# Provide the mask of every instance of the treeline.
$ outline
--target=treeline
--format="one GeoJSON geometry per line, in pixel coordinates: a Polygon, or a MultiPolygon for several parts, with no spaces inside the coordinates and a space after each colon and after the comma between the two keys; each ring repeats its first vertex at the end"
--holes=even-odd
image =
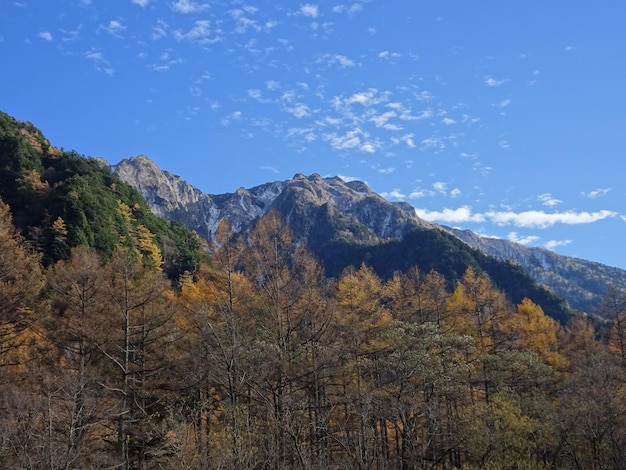
{"type": "Polygon", "coordinates": [[[223,224],[211,249],[211,260],[172,284],[159,268],[153,248],[121,242],[106,260],[92,248],[74,247],[69,257],[43,269],[40,257],[26,246],[12,225],[8,205],[0,204],[0,467],[6,468],[55,469],[119,468],[250,469],[599,468],[624,468],[626,457],[626,387],[625,296],[619,292],[608,293],[603,309],[607,323],[599,330],[583,316],[562,327],[528,299],[513,306],[485,275],[470,269],[452,292],[440,274],[411,269],[382,282],[368,266],[346,269],[337,280],[329,280],[304,246],[295,243],[279,217],[273,212],[237,241],[223,224]]]}

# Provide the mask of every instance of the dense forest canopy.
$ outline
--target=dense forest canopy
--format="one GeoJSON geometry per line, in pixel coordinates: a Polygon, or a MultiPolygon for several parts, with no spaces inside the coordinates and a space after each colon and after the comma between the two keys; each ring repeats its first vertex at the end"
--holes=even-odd
{"type": "Polygon", "coordinates": [[[185,273],[174,286],[154,262],[154,254],[140,253],[122,241],[106,257],[84,244],[71,249],[69,257],[44,267],[40,258],[12,226],[8,205],[0,205],[0,464],[6,468],[139,468],[325,469],[330,468],[622,468],[626,438],[626,359],[622,324],[626,319],[626,296],[618,291],[608,295],[604,306],[608,322],[599,334],[587,317],[576,317],[563,327],[528,299],[514,306],[486,275],[469,268],[454,290],[448,289],[442,274],[411,269],[383,282],[369,266],[347,269],[335,280],[329,280],[304,245],[296,243],[276,212],[261,220],[247,236],[235,240],[226,225],[221,226],[211,250],[212,263],[201,263],[195,274],[185,273]]]}

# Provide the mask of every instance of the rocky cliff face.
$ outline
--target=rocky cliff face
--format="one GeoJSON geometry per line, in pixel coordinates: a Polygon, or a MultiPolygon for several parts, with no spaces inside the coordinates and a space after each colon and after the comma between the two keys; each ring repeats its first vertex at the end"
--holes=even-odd
{"type": "Polygon", "coordinates": [[[307,236],[315,224],[317,215],[321,208],[344,218],[351,234],[345,236],[359,243],[372,243],[391,238],[400,238],[411,229],[418,226],[427,227],[433,226],[417,217],[410,205],[391,203],[369,189],[363,182],[345,182],[339,178],[324,178],[316,174],[307,177],[298,173],[289,181],[268,183],[248,189],[240,188],[236,192],[218,195],[206,194],[189,184],[180,177],[162,170],[146,156],[142,155],[109,167],[120,179],[136,188],[142,195],[156,214],[171,220],[175,220],[197,231],[200,236],[210,240],[221,220],[227,220],[235,231],[245,230],[260,216],[274,208],[283,214],[298,236],[307,236]]]}
{"type": "Polygon", "coordinates": [[[177,221],[194,230],[205,239],[210,241],[221,220],[227,220],[235,231],[246,230],[257,218],[274,209],[282,213],[296,236],[306,238],[309,242],[339,240],[360,244],[373,245],[389,239],[399,240],[416,227],[447,231],[470,246],[498,259],[516,263],[538,283],[546,286],[566,299],[572,308],[588,312],[594,311],[604,293],[610,285],[626,290],[626,271],[589,261],[561,256],[544,249],[526,247],[509,241],[480,237],[469,231],[461,231],[428,223],[417,217],[413,208],[408,203],[391,203],[372,191],[362,181],[345,182],[339,178],[324,178],[316,174],[309,176],[298,174],[288,181],[268,183],[248,189],[242,187],[233,193],[209,195],[192,186],[180,177],[163,170],[144,155],[128,159],[109,167],[118,177],[138,190],[155,213],[168,219],[177,221]]]}
{"type": "Polygon", "coordinates": [[[526,246],[500,239],[481,237],[468,230],[459,230],[445,227],[445,229],[465,242],[472,247],[499,259],[513,262],[519,265],[538,283],[549,287],[552,291],[566,299],[572,308],[587,312],[594,312],[609,286],[626,289],[626,271],[587,260],[559,255],[546,249],[526,246]]]}

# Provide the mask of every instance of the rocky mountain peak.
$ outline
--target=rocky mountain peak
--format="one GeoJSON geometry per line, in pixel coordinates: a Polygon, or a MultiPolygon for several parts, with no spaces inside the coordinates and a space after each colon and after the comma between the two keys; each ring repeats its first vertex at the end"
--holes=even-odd
{"type": "Polygon", "coordinates": [[[306,236],[315,220],[314,214],[323,207],[326,212],[330,211],[354,219],[348,224],[360,224],[362,229],[370,232],[365,238],[369,240],[381,240],[400,237],[408,231],[418,226],[431,226],[405,207],[389,202],[369,189],[365,183],[354,181],[347,183],[338,177],[325,178],[316,173],[309,176],[299,173],[289,180],[268,183],[251,188],[239,188],[235,192],[218,195],[206,194],[177,176],[162,170],[144,154],[123,161],[109,168],[122,180],[138,189],[155,213],[169,219],[178,221],[195,230],[205,239],[210,240],[221,220],[228,220],[235,231],[244,230],[256,219],[272,209],[278,210],[290,219],[299,218],[299,222],[293,225],[301,228],[300,236],[306,236]]]}

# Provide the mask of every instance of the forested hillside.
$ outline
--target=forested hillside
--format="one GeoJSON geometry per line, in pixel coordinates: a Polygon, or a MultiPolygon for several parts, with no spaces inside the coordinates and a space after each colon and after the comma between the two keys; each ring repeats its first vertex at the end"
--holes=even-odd
{"type": "Polygon", "coordinates": [[[314,258],[292,237],[275,212],[265,217],[246,238],[234,243],[226,226],[221,227],[212,250],[213,264],[201,264],[195,275],[184,274],[175,289],[154,264],[145,262],[122,243],[107,258],[85,245],[71,249],[70,257],[45,267],[12,226],[7,205],[0,208],[0,464],[4,468],[225,468],[229,469],[426,468],[622,468],[626,438],[626,360],[622,325],[626,315],[623,295],[617,293],[606,301],[608,322],[598,335],[587,318],[577,317],[563,328],[530,301],[510,305],[485,275],[469,269],[452,292],[440,274],[413,269],[382,282],[368,266],[347,270],[335,281],[329,281],[314,258]]]}
{"type": "Polygon", "coordinates": [[[15,224],[23,235],[41,255],[45,266],[68,257],[71,248],[83,245],[95,248],[105,259],[110,258],[120,242],[127,247],[140,251],[146,260],[165,269],[168,274],[175,277],[188,270],[196,270],[200,247],[200,240],[180,224],[169,222],[153,215],[140,195],[132,188],[100,167],[96,160],[83,157],[73,152],[66,152],[52,146],[39,130],[29,123],[19,122],[0,111],[0,197],[11,207],[15,224]]]}
{"type": "MultiPolygon", "coordinates": [[[[33,127],[0,114],[0,449],[0,468],[49,469],[119,468],[124,469],[298,469],[537,468],[624,468],[626,440],[626,293],[614,290],[606,294],[601,312],[606,321],[599,325],[580,315],[561,325],[526,297],[512,304],[480,265],[466,270],[452,283],[436,270],[407,265],[381,279],[371,265],[349,266],[331,277],[275,210],[238,236],[222,222],[205,254],[198,251],[200,240],[181,226],[154,217],[134,190],[115,179],[92,160],[54,148],[33,127]]],[[[368,258],[374,263],[385,261],[383,248],[368,258]]],[[[429,244],[411,242],[412,249],[429,244]]]]}

